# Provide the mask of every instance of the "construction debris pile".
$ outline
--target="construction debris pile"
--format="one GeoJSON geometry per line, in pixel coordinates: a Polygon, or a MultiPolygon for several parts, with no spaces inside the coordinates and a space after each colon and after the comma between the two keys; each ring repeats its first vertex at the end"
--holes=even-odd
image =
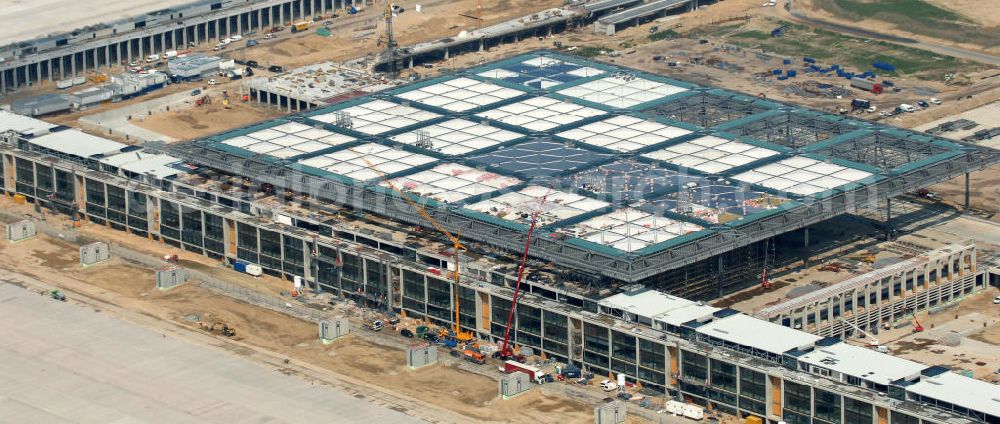
{"type": "Polygon", "coordinates": [[[834,98],[849,97],[854,94],[852,90],[847,89],[837,86],[813,80],[806,80],[808,81],[794,83],[787,86],[784,90],[785,94],[804,97],[823,98],[834,98]]]}

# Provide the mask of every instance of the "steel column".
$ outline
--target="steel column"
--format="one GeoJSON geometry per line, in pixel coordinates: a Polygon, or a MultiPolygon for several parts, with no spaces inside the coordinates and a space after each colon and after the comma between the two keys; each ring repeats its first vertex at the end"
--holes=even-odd
{"type": "Polygon", "coordinates": [[[968,212],[970,209],[970,173],[965,173],[965,183],[964,208],[964,212],[968,212]]]}

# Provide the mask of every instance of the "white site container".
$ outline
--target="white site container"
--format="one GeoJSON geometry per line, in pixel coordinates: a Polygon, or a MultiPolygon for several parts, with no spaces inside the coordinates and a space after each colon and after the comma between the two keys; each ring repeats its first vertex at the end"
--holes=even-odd
{"type": "Polygon", "coordinates": [[[700,406],[691,404],[686,404],[684,407],[683,414],[685,417],[697,420],[703,419],[704,415],[704,408],[700,406]]]}
{"type": "Polygon", "coordinates": [[[247,264],[246,267],[246,273],[253,276],[261,276],[263,273],[262,267],[260,265],[254,264],[247,264]]]}

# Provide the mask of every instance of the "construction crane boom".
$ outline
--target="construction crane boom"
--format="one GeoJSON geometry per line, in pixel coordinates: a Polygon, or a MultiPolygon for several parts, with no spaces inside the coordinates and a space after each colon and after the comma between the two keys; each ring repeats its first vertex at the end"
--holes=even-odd
{"type": "Polygon", "coordinates": [[[513,351],[509,346],[509,338],[519,294],[521,282],[522,282],[527,259],[531,244],[532,235],[537,223],[537,219],[541,211],[541,207],[544,203],[548,195],[541,197],[539,208],[533,212],[530,226],[528,232],[524,250],[522,256],[510,309],[501,347],[497,353],[498,357],[505,360],[515,356],[513,351]]]}
{"type": "Polygon", "coordinates": [[[445,228],[438,222],[420,205],[410,197],[410,195],[399,188],[388,179],[385,173],[381,171],[370,161],[358,152],[354,152],[359,154],[363,161],[372,169],[379,173],[384,183],[395,192],[414,209],[438,231],[444,235],[452,242],[453,246],[454,270],[454,279],[455,319],[453,327],[455,338],[461,341],[467,341],[473,338],[472,333],[462,333],[460,323],[460,297],[459,254],[460,250],[466,250],[465,246],[461,244],[458,236],[454,235],[445,228]]]}
{"type": "Polygon", "coordinates": [[[878,338],[866,331],[844,319],[840,317],[840,321],[841,321],[869,338],[869,344],[873,346],[877,346],[880,344],[878,338]]]}

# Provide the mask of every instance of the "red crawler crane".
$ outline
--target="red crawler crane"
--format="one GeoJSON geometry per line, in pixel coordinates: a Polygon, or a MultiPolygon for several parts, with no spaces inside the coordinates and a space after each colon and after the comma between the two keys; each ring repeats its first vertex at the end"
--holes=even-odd
{"type": "Polygon", "coordinates": [[[500,348],[493,356],[505,361],[511,359],[520,362],[524,361],[524,356],[519,354],[515,354],[509,344],[509,340],[510,332],[518,299],[520,287],[523,277],[533,232],[536,226],[538,216],[546,199],[547,195],[541,198],[539,207],[533,214],[526,241],[519,270],[511,305],[505,330],[504,338],[500,348]]]}

